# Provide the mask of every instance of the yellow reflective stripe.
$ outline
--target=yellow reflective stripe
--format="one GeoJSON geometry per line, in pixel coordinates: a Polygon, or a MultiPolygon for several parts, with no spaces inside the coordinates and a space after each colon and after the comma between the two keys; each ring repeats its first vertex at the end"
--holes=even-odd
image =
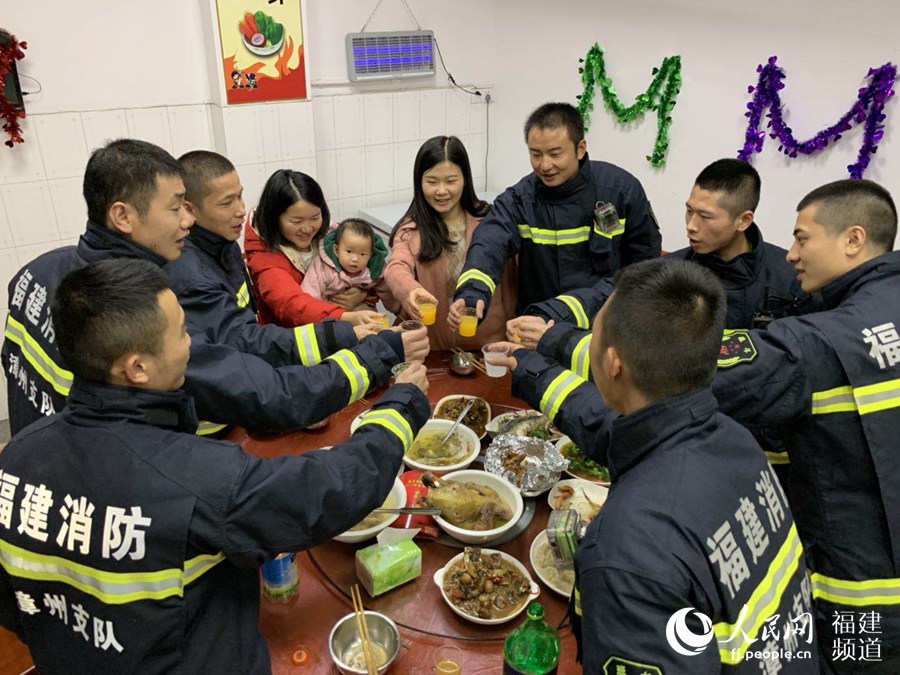
{"type": "Polygon", "coordinates": [[[771,465],[785,465],[790,464],[790,460],[788,452],[778,452],[766,451],[765,453],[771,465]]]}
{"type": "Polygon", "coordinates": [[[470,269],[461,274],[458,280],[456,288],[457,290],[463,286],[467,281],[479,281],[487,286],[491,295],[493,295],[496,289],[496,285],[488,275],[476,269],[470,269]]]}
{"type": "Polygon", "coordinates": [[[111,605],[122,604],[143,600],[158,600],[173,596],[182,597],[184,586],[194,581],[224,559],[224,554],[202,555],[185,562],[182,569],[166,569],[154,572],[128,573],[119,573],[100,570],[59,557],[35,553],[0,540],[0,564],[11,576],[38,581],[48,581],[66,584],[111,605]]]}
{"type": "Polygon", "coordinates": [[[552,381],[543,395],[540,402],[540,411],[545,414],[550,421],[553,422],[560,408],[570,393],[581,384],[586,382],[571,371],[565,370],[552,381]]]}
{"type": "Polygon", "coordinates": [[[370,384],[370,379],[367,371],[353,352],[348,350],[341,350],[326,358],[332,360],[338,365],[349,381],[351,392],[349,403],[352,403],[360,399],[368,391],[370,384]]]}
{"type": "Polygon", "coordinates": [[[519,235],[524,239],[532,240],[536,244],[558,246],[575,244],[589,241],[590,230],[590,226],[559,230],[555,230],[533,227],[527,224],[518,224],[519,235]]]}
{"type": "Polygon", "coordinates": [[[556,299],[561,301],[567,305],[575,318],[576,325],[580,328],[585,329],[590,329],[590,324],[587,315],[581,303],[575,297],[568,295],[559,295],[556,299]]]}
{"type": "Polygon", "coordinates": [[[836,604],[855,606],[886,605],[895,605],[900,604],[900,579],[896,578],[877,579],[861,581],[850,581],[827,577],[814,572],[810,577],[812,591],[814,599],[823,599],[836,604]]]}
{"type": "Polygon", "coordinates": [[[248,306],[250,302],[250,294],[247,283],[245,281],[238,291],[236,296],[236,300],[239,307],[243,308],[248,306]]]}
{"type": "Polygon", "coordinates": [[[400,439],[403,444],[404,454],[408,451],[413,442],[414,438],[412,430],[408,422],[398,411],[390,409],[369,411],[365,414],[357,428],[358,431],[363,425],[370,424],[381,426],[392,432],[400,439]]]}
{"type": "Polygon", "coordinates": [[[600,236],[610,239],[623,234],[625,230],[626,219],[619,219],[619,227],[611,232],[609,233],[604,232],[595,222],[594,229],[594,233],[600,236]]]}
{"type": "Polygon", "coordinates": [[[319,348],[314,324],[308,324],[308,325],[296,327],[294,330],[300,358],[301,362],[304,366],[311,366],[319,364],[322,358],[319,348]]]}
{"type": "Polygon", "coordinates": [[[73,374],[59,366],[51,359],[40,345],[27,331],[25,326],[9,315],[5,334],[6,338],[19,346],[24,357],[38,373],[45,380],[61,395],[68,396],[73,380],[73,374]]]}
{"type": "Polygon", "coordinates": [[[858,412],[859,416],[900,407],[900,379],[896,379],[885,382],[877,383],[856,388],[847,385],[820,392],[814,392],[812,396],[812,414],[826,414],[842,412],[858,412]]]}
{"type": "Polygon", "coordinates": [[[721,662],[732,665],[740,664],[752,641],[756,639],[766,620],[771,617],[778,607],[790,582],[797,571],[803,555],[803,550],[795,526],[791,525],[789,533],[776,556],[770,564],[765,577],[757,586],[746,603],[747,611],[741,623],[731,624],[723,622],[715,624],[714,629],[718,642],[721,662]],[[728,641],[738,628],[735,644],[728,641]]]}
{"type": "Polygon", "coordinates": [[[577,586],[573,587],[574,601],[574,606],[575,612],[577,616],[583,616],[581,602],[581,596],[580,591],[577,586]]]}
{"type": "Polygon", "coordinates": [[[573,352],[571,361],[572,371],[577,375],[586,381],[589,381],[590,373],[589,348],[592,335],[588,333],[579,340],[573,352]]]}
{"type": "Polygon", "coordinates": [[[843,386],[820,392],[813,393],[812,398],[812,414],[824,414],[840,412],[854,412],[858,409],[853,394],[853,388],[850,386],[843,386]]]}
{"type": "Polygon", "coordinates": [[[211,435],[227,428],[228,424],[222,424],[206,421],[200,421],[197,430],[195,431],[195,435],[205,436],[206,435],[211,435]]]}

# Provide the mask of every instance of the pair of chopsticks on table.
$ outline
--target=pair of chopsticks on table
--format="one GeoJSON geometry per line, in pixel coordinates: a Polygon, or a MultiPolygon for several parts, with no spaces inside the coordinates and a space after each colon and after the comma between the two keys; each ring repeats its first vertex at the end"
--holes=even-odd
{"type": "Polygon", "coordinates": [[[371,647],[371,641],[364,609],[358,585],[354,584],[351,588],[351,593],[358,630],[362,645],[368,675],[377,675],[377,665],[371,647]]]}
{"type": "Polygon", "coordinates": [[[487,374],[485,367],[479,362],[477,358],[470,353],[460,348],[453,348],[453,352],[460,355],[467,363],[480,371],[485,374],[487,374]]]}

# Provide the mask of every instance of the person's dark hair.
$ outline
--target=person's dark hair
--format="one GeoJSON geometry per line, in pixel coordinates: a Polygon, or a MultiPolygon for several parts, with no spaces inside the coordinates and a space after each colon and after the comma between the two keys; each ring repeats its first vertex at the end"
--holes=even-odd
{"type": "Polygon", "coordinates": [[[178,159],[183,171],[183,177],[186,190],[186,200],[197,206],[201,206],[203,201],[210,193],[210,185],[211,181],[236,171],[232,162],[222,155],[214,152],[203,150],[187,152],[178,159]]]}
{"type": "Polygon", "coordinates": [[[732,218],[736,218],[746,211],[755,211],[759,203],[761,186],[761,180],[759,174],[749,163],[733,158],[726,158],[715,161],[703,169],[697,177],[695,185],[704,190],[723,193],[718,204],[728,212],[732,218]]]}
{"type": "Polygon", "coordinates": [[[542,105],[532,112],[527,119],[524,126],[524,133],[526,141],[532,128],[545,129],[566,128],[569,137],[577,148],[584,138],[584,121],[577,108],[568,103],[556,102],[550,102],[542,105]]]}
{"type": "Polygon", "coordinates": [[[327,233],[330,223],[330,212],[321,188],[313,178],[303,173],[285,169],[277,171],[270,176],[265,185],[258,205],[253,216],[253,225],[260,238],[269,249],[275,250],[281,245],[288,243],[281,233],[279,219],[286,210],[302,199],[321,209],[322,223],[312,242],[312,250],[316,250],[319,242],[327,233]]]}
{"type": "Polygon", "coordinates": [[[375,231],[372,225],[365,220],[357,218],[348,218],[341,222],[336,229],[334,241],[335,247],[339,244],[344,233],[348,231],[368,239],[372,242],[373,249],[376,235],[375,231]]]}
{"type": "Polygon", "coordinates": [[[148,142],[132,139],[117,139],[94,151],[91,155],[87,164],[83,181],[83,195],[87,205],[88,218],[95,223],[105,227],[110,207],[118,201],[132,205],[141,217],[146,215],[151,201],[158,189],[157,176],[184,176],[178,161],[162,148],[148,142]]]}
{"type": "Polygon", "coordinates": [[[414,222],[422,243],[418,257],[419,261],[425,263],[435,260],[445,251],[452,251],[455,245],[450,237],[448,229],[442,218],[428,203],[424,195],[422,184],[424,174],[442,162],[448,161],[458,166],[461,170],[464,183],[460,199],[460,205],[467,214],[482,218],[490,209],[490,205],[476,196],[469,158],[463,143],[455,136],[436,136],[425,141],[419,149],[415,159],[413,180],[414,192],[412,201],[407,211],[394,228],[388,241],[391,247],[400,227],[409,222],[414,222]]]}
{"type": "Polygon", "coordinates": [[[813,190],[802,199],[796,208],[799,212],[810,206],[818,206],[814,220],[835,236],[854,225],[860,225],[865,231],[874,249],[883,253],[893,250],[897,231],[897,208],[888,190],[874,182],[862,179],[856,180],[844,179],[827,184],[813,190]]]}
{"type": "Polygon", "coordinates": [[[726,295],[717,277],[704,267],[688,261],[667,261],[661,257],[626,266],[615,277],[615,293],[606,304],[602,321],[600,343],[601,349],[615,347],[628,367],[636,387],[651,401],[659,401],[710,385],[715,375],[726,315],[726,295]]]}
{"type": "Polygon", "coordinates": [[[57,346],[67,365],[77,378],[98,382],[107,382],[113,365],[117,359],[132,353],[159,354],[166,328],[166,318],[159,304],[158,294],[169,288],[168,280],[160,268],[149,261],[130,259],[114,259],[95,262],[68,274],[58,287],[51,307],[57,346]]]}

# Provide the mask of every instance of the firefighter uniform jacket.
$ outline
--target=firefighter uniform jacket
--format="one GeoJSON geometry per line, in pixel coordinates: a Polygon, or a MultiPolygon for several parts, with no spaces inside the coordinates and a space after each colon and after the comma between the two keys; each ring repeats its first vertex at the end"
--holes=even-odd
{"type": "MultiPolygon", "coordinates": [[[[585,673],[674,675],[728,672],[758,673],[767,666],[760,652],[781,652],[769,672],[818,674],[810,594],[800,541],[779,483],[751,434],[718,411],[716,401],[707,388],[653,404],[626,417],[607,409],[597,411],[598,434],[587,433],[563,421],[560,428],[574,436],[579,447],[609,468],[613,486],[599,517],[591,524],[576,557],[575,624],[585,673]],[[694,639],[708,637],[693,644],[683,638],[688,630],[694,639]]],[[[514,393],[538,406],[540,393],[572,374],[525,350],[516,352],[519,363],[513,375],[514,393]]],[[[582,381],[581,388],[597,389],[582,381]]]]}
{"type": "Polygon", "coordinates": [[[259,633],[259,566],[281,553],[308,549],[350,528],[383,502],[393,483],[404,452],[431,412],[426,397],[412,385],[396,385],[375,405],[349,441],[330,450],[266,460],[249,455],[237,445],[189,435],[197,423],[191,400],[184,392],[162,393],[75,380],[64,412],[42,420],[15,437],[0,458],[0,622],[27,642],[38,670],[44,675],[79,673],[223,673],[264,674],[272,671],[265,643],[259,633]]]}
{"type": "Polygon", "coordinates": [[[527,306],[570,290],[589,286],[628,264],[661,255],[661,236],[649,202],[639,181],[625,170],[608,163],[589,160],[586,154],[578,173],[570,180],[559,187],[546,187],[533,172],[500,195],[472,238],[454,299],[465,298],[467,306],[475,306],[476,300],[483,300],[487,307],[500,280],[508,258],[518,255],[518,314],[527,306]],[[593,213],[599,201],[613,204],[619,217],[619,227],[609,233],[594,223],[593,213]]]}
{"type": "MultiPolygon", "coordinates": [[[[714,390],[724,412],[749,425],[779,426],[783,431],[792,457],[792,504],[808,556],[814,595],[827,636],[832,637],[836,612],[879,614],[883,652],[900,649],[900,453],[898,447],[900,416],[900,252],[891,252],[866,262],[823,288],[822,297],[828,311],[775,321],[767,330],[735,334],[724,343],[714,390]]],[[[895,650],[892,666],[864,672],[900,672],[900,658],[895,650]]]]}
{"type": "Polygon", "coordinates": [[[256,302],[239,246],[216,234],[195,225],[191,230],[180,258],[167,264],[164,269],[185,313],[190,333],[206,332],[212,342],[230,345],[244,352],[255,354],[274,366],[295,364],[314,365],[330,353],[341,348],[353,348],[358,342],[351,326],[343,322],[333,326],[337,344],[324,354],[319,350],[315,324],[293,328],[283,328],[276,326],[260,326],[256,317],[256,302]]]}
{"type": "MultiPolygon", "coordinates": [[[[213,343],[207,330],[192,334],[191,354],[184,389],[194,397],[202,421],[198,433],[212,433],[231,423],[265,431],[285,431],[315,423],[363,396],[371,385],[388,380],[391,367],[403,359],[403,349],[400,334],[389,332],[367,338],[352,350],[338,349],[316,366],[285,366],[275,369],[259,357],[227,345],[213,343]]],[[[72,384],[72,376],[57,350],[49,308],[59,283],[71,271],[98,260],[112,258],[140,258],[163,266],[166,261],[154,252],[105,227],[90,222],[78,245],[60,248],[40,256],[17,273],[9,284],[9,311],[1,359],[7,375],[10,424],[13,435],[37,419],[61,410],[72,384]]],[[[318,361],[342,340],[340,331],[353,329],[340,321],[315,326],[315,334],[308,332],[308,349],[318,361]]]]}

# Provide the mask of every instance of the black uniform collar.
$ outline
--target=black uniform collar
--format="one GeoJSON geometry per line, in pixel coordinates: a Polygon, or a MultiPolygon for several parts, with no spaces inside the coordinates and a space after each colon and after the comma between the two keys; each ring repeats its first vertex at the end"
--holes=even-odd
{"type": "Polygon", "coordinates": [[[552,187],[545,185],[535,173],[534,178],[537,182],[536,192],[542,198],[550,201],[567,199],[577,192],[583,189],[591,184],[591,171],[589,158],[587,152],[580,161],[579,171],[568,181],[561,185],[552,187]]]}
{"type": "Polygon", "coordinates": [[[105,424],[121,421],[129,421],[192,434],[197,430],[198,422],[193,399],[181,390],[174,392],[164,392],[85,381],[76,377],[67,400],[66,409],[69,414],[105,424]]]}
{"type": "Polygon", "coordinates": [[[761,233],[756,224],[752,223],[750,227],[744,232],[750,246],[751,250],[737,256],[731,260],[725,261],[717,253],[703,254],[691,253],[688,258],[713,271],[719,278],[733,283],[737,285],[749,285],[756,279],[763,253],[762,248],[763,241],[761,233]]]}
{"type": "Polygon", "coordinates": [[[607,460],[611,478],[615,480],[635,465],[646,455],[668,438],[687,427],[707,419],[718,410],[718,404],[710,388],[703,388],[669,399],[652,404],[634,413],[613,420],[607,460]]]}
{"type": "Polygon", "coordinates": [[[900,273],[900,251],[892,251],[870,260],[823,287],[820,292],[824,302],[824,309],[833,309],[842,303],[844,299],[852,295],[867,282],[879,279],[885,276],[892,276],[900,273]]]}
{"type": "Polygon", "coordinates": [[[238,243],[229,240],[200,226],[195,224],[192,228],[187,238],[189,242],[207,254],[215,260],[223,267],[228,266],[229,256],[238,243]]]}
{"type": "Polygon", "coordinates": [[[100,260],[120,258],[134,258],[146,260],[162,267],[168,262],[165,258],[119,233],[107,227],[88,221],[85,232],[81,235],[77,248],[79,257],[89,263],[100,260]]]}

